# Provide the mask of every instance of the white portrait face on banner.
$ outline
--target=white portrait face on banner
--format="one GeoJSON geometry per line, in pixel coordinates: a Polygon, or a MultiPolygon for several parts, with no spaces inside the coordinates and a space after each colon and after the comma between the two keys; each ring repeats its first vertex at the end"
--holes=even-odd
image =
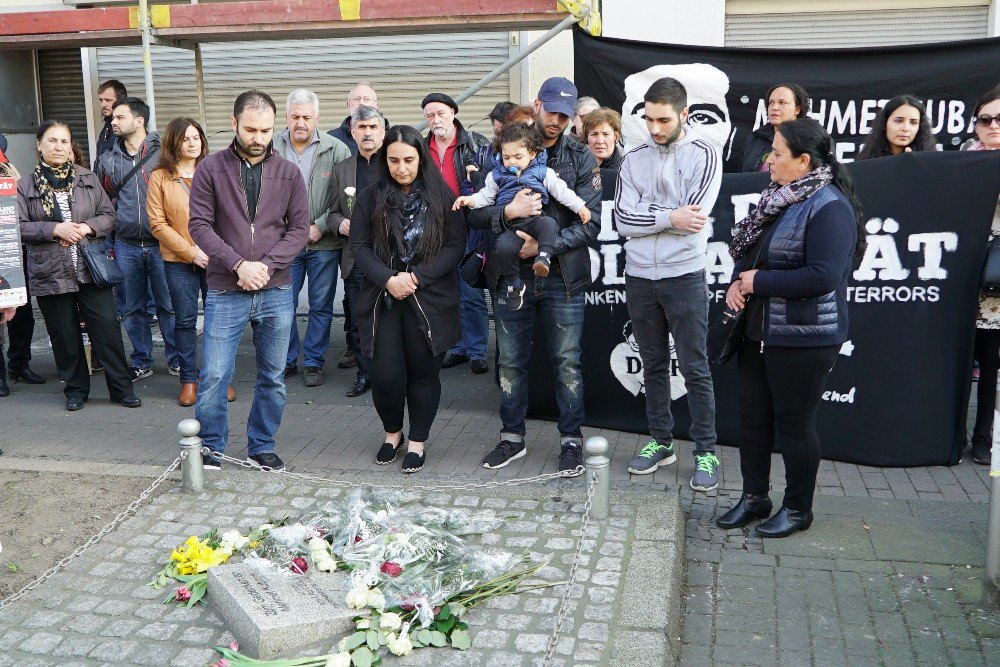
{"type": "Polygon", "coordinates": [[[622,110],[622,133],[626,151],[646,142],[649,136],[643,116],[644,96],[651,84],[660,78],[671,77],[680,82],[687,90],[689,115],[685,125],[698,127],[704,137],[717,145],[724,158],[732,141],[733,129],[725,96],[729,90],[729,77],[713,65],[702,63],[676,65],[658,65],[628,76],[624,83],[625,100],[622,110]]]}

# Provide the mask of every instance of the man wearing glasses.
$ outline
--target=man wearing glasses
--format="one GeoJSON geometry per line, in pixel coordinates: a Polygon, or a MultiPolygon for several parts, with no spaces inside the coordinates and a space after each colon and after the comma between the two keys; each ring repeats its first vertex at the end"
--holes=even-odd
{"type": "MultiPolygon", "coordinates": [[[[329,131],[328,134],[346,144],[350,150],[351,155],[358,155],[358,146],[351,133],[351,118],[356,109],[362,105],[371,107],[378,108],[378,98],[374,89],[369,83],[360,82],[349,92],[346,103],[347,115],[340,126],[329,131]]],[[[387,121],[384,128],[388,129],[389,125],[387,121]]]]}

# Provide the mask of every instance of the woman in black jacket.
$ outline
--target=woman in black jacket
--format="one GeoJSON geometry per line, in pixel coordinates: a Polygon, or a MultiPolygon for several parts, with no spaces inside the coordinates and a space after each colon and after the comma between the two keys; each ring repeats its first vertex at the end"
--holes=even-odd
{"type": "Polygon", "coordinates": [[[404,405],[409,406],[409,441],[403,464],[403,473],[419,472],[425,461],[424,447],[440,401],[440,370],[445,352],[460,340],[459,293],[455,268],[462,257],[466,241],[466,226],[462,213],[452,211],[453,195],[431,160],[420,134],[409,125],[390,128],[378,157],[376,181],[360,193],[351,216],[351,250],[364,277],[357,309],[362,354],[371,359],[369,370],[375,406],[387,434],[375,462],[385,466],[394,462],[404,441],[402,432],[404,405]]]}
{"type": "Polygon", "coordinates": [[[857,161],[895,155],[905,152],[928,151],[937,150],[936,139],[929,122],[924,104],[914,96],[903,94],[890,99],[881,110],[874,123],[872,131],[868,134],[859,152],[857,161]]]}
{"type": "Polygon", "coordinates": [[[745,342],[738,352],[741,442],[740,446],[743,493],[739,503],[715,522],[722,528],[737,528],[770,514],[772,505],[768,495],[772,446],[779,446],[786,467],[786,489],[782,506],[772,517],[755,528],[761,537],[784,537],[796,531],[808,529],[812,521],[811,509],[821,451],[815,421],[825,382],[848,335],[846,289],[853,258],[863,250],[864,238],[861,213],[849,176],[833,155],[831,138],[817,121],[804,117],[779,124],[768,161],[772,183],[763,192],[756,210],[739,223],[729,251],[736,262],[726,305],[737,311],[744,308],[745,342]]]}
{"type": "Polygon", "coordinates": [[[767,91],[767,123],[753,131],[744,146],[740,166],[740,172],[759,172],[768,170],[767,160],[773,142],[776,127],[786,121],[805,117],[809,110],[810,100],[808,93],[803,87],[793,83],[779,83],[767,91]]]}

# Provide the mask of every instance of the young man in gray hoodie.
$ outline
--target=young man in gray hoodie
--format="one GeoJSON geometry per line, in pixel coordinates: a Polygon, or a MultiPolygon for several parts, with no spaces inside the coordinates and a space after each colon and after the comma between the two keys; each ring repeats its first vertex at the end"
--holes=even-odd
{"type": "Polygon", "coordinates": [[[643,366],[648,426],[652,439],[629,464],[629,473],[647,474],[676,461],[672,442],[671,381],[681,380],[686,388],[691,421],[690,436],[695,443],[695,471],[689,483],[694,490],[707,491],[717,488],[719,460],[715,454],[715,401],[706,350],[708,307],[705,254],[711,228],[707,220],[720,190],[722,167],[720,151],[685,123],[688,115],[686,90],[678,80],[663,77],[652,84],[644,96],[644,116],[650,136],[646,143],[627,153],[622,162],[615,196],[615,214],[618,232],[629,239],[626,243],[626,292],[628,309],[643,366]],[[671,378],[671,348],[675,348],[681,378],[671,378]]]}

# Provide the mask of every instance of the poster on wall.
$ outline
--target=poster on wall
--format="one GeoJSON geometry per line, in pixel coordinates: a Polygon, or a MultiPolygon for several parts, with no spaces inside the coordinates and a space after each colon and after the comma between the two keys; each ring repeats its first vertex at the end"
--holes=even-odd
{"type": "Polygon", "coordinates": [[[676,78],[687,88],[689,99],[689,124],[697,124],[721,148],[728,171],[737,171],[743,148],[751,133],[766,122],[766,93],[777,83],[795,83],[804,87],[812,99],[809,115],[819,121],[834,138],[836,157],[845,163],[854,159],[881,106],[895,95],[908,93],[925,102],[932,129],[942,150],[956,150],[971,134],[972,108],[979,96],[999,84],[996,69],[983,64],[1000,60],[1000,38],[890,47],[835,49],[754,49],[665,45],[593,37],[579,30],[574,31],[575,82],[581,95],[593,96],[603,105],[622,111],[623,139],[627,149],[645,141],[647,135],[642,115],[642,98],[651,83],[662,76],[676,78]]]}
{"type": "Polygon", "coordinates": [[[19,225],[17,215],[16,179],[11,178],[0,178],[0,308],[18,306],[28,301],[22,265],[22,256],[19,225]]]}
{"type": "MultiPolygon", "coordinates": [[[[851,338],[843,346],[822,398],[818,424],[825,458],[871,465],[899,466],[956,464],[964,443],[979,281],[1000,186],[1000,152],[962,153],[915,153],[847,165],[863,207],[867,250],[856,262],[847,291],[851,338]]],[[[586,425],[647,434],[642,366],[626,306],[623,239],[616,233],[611,217],[612,201],[605,201],[597,244],[590,249],[594,285],[584,293],[586,305],[583,356],[586,425]]],[[[721,312],[733,265],[727,249],[734,223],[750,212],[770,178],[764,174],[726,174],[713,214],[705,261],[712,322],[721,312]]],[[[719,444],[739,444],[738,386],[735,360],[713,370],[717,408],[716,421],[719,444]]],[[[556,416],[552,373],[543,333],[538,327],[530,375],[532,415],[556,416]]],[[[672,354],[672,407],[676,422],[674,436],[686,437],[690,421],[684,379],[672,354]]]]}

